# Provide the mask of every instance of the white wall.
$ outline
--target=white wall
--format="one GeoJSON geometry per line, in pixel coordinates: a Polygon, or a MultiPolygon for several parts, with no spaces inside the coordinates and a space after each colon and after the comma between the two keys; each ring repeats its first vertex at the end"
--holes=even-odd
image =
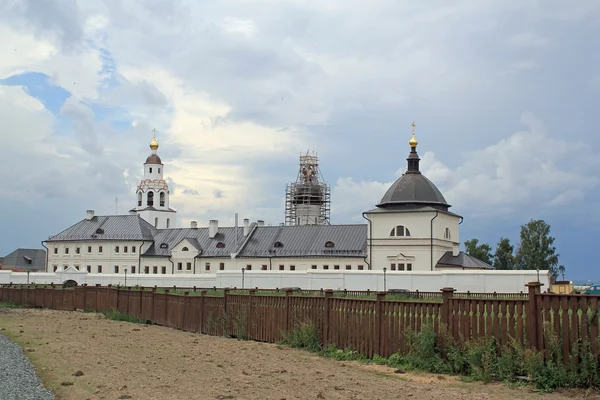
{"type": "Polygon", "coordinates": [[[91,273],[98,273],[98,266],[102,266],[102,273],[114,273],[114,265],[118,265],[120,270],[127,267],[130,272],[132,266],[138,266],[140,252],[146,251],[150,244],[147,241],[141,249],[142,242],[132,241],[96,241],[92,242],[54,242],[48,243],[48,259],[47,272],[53,272],[56,265],[60,271],[65,266],[71,267],[78,266],[83,270],[86,270],[87,266],[91,266],[91,273]],[[65,254],[65,248],[69,248],[69,254],[65,254]],[[80,254],[76,253],[76,248],[80,248],[80,254]],[[119,248],[119,252],[115,252],[117,245],[119,248]],[[135,246],[135,252],[132,252],[132,246],[135,246]],[[102,253],[98,252],[101,245],[102,253]],[[91,247],[91,252],[88,252],[88,247],[91,247]],[[53,252],[57,249],[57,255],[53,252]],[[127,252],[124,251],[127,246],[127,252]]]}
{"type": "MultiPolygon", "coordinates": [[[[384,290],[384,273],[380,271],[350,271],[346,272],[328,271],[309,271],[292,272],[266,271],[252,271],[243,273],[239,271],[221,271],[213,274],[141,275],[127,274],[127,285],[153,286],[204,287],[242,287],[242,276],[244,281],[244,287],[272,288],[297,287],[304,289],[313,289],[384,290]]],[[[526,292],[525,284],[532,281],[537,281],[537,272],[534,270],[516,271],[451,271],[387,273],[385,289],[403,289],[425,291],[438,291],[444,287],[452,287],[461,292],[467,291],[488,293],[497,292],[507,292],[511,293],[526,292]]],[[[125,274],[89,274],[70,269],[66,273],[30,273],[29,282],[43,284],[53,283],[58,284],[70,279],[90,285],[125,284],[125,274]]],[[[13,283],[27,283],[27,274],[8,271],[0,271],[0,284],[13,283]]],[[[549,271],[540,271],[540,280],[544,285],[542,289],[549,289],[549,271]]]]}

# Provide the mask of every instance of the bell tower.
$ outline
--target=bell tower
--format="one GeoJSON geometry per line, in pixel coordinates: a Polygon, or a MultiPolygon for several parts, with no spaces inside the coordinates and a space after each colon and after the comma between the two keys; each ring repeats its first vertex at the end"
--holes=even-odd
{"type": "Polygon", "coordinates": [[[163,178],[164,166],[161,159],[157,153],[159,145],[156,139],[156,131],[154,128],[154,137],[150,144],[151,153],[147,158],[144,164],[144,177],[138,185],[136,189],[137,205],[130,212],[133,214],[138,214],[145,220],[156,228],[161,229],[176,228],[176,211],[170,208],[169,203],[169,190],[168,185],[163,178]]]}

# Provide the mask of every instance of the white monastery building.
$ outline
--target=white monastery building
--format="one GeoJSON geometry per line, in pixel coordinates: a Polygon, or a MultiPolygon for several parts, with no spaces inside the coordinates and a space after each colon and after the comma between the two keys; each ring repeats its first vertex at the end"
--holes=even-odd
{"type": "Polygon", "coordinates": [[[78,271],[96,274],[120,274],[124,272],[141,275],[214,274],[220,271],[335,271],[386,270],[388,274],[451,270],[491,270],[490,265],[459,251],[459,226],[463,218],[449,211],[450,206],[436,186],[421,173],[413,124],[413,130],[406,172],[392,185],[374,209],[364,212],[365,224],[329,224],[329,186],[321,182],[316,155],[302,156],[297,182],[288,186],[286,193],[286,223],[278,226],[265,226],[263,221],[252,222],[245,218],[241,227],[223,227],[215,220],[211,220],[208,227],[198,227],[194,220],[188,228],[177,228],[176,211],[169,207],[169,187],[163,178],[164,166],[157,152],[159,146],[155,137],[150,144],[151,153],[144,164],[144,178],[136,188],[137,204],[128,215],[98,216],[90,209],[83,220],[43,242],[48,249],[47,272],[78,271]]]}

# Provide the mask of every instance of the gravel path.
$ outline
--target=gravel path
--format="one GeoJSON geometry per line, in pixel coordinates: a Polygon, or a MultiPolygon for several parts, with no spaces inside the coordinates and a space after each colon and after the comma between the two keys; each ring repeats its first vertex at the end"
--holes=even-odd
{"type": "Polygon", "coordinates": [[[29,360],[18,345],[8,340],[6,336],[0,334],[0,399],[5,400],[41,400],[54,399],[54,396],[46,389],[42,385],[36,374],[34,369],[29,360]]]}

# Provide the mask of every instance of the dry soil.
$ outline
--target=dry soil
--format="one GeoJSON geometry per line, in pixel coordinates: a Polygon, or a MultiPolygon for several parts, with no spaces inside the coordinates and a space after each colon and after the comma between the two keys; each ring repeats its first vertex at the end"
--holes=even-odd
{"type": "MultiPolygon", "coordinates": [[[[449,376],[407,373],[400,374],[389,368],[350,362],[343,362],[317,357],[309,353],[275,345],[195,334],[162,327],[111,321],[98,314],[28,309],[0,309],[0,331],[23,346],[45,384],[61,399],[288,399],[400,399],[423,400],[440,399],[467,400],[499,400],[542,399],[553,400],[584,397],[585,392],[569,392],[540,395],[527,388],[514,389],[502,384],[465,383],[449,376]]],[[[600,398],[595,393],[587,398],[600,398]]]]}

